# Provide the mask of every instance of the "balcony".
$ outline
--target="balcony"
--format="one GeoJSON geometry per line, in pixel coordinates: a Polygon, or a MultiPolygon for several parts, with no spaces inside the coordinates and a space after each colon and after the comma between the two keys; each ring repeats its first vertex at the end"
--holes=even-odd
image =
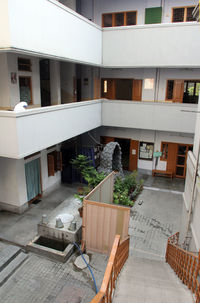
{"type": "Polygon", "coordinates": [[[1,27],[0,44],[0,51],[7,51],[22,52],[28,54],[43,56],[50,58],[65,60],[81,63],[99,65],[102,63],[102,29],[98,26],[88,20],[65,6],[54,0],[19,0],[0,0],[0,23],[1,27]]]}
{"type": "Polygon", "coordinates": [[[188,22],[186,23],[178,23],[145,25],[129,26],[106,28],[103,29],[103,65],[106,67],[142,67],[186,67],[199,67],[199,59],[200,39],[194,39],[199,36],[199,24],[195,22],[188,22]]]}
{"type": "Polygon", "coordinates": [[[194,133],[196,119],[196,115],[193,111],[197,110],[197,105],[182,104],[178,103],[156,102],[143,102],[125,101],[111,100],[113,101],[106,100],[102,100],[102,125],[106,126],[131,128],[151,130],[165,131],[187,133],[194,133]]]}
{"type": "Polygon", "coordinates": [[[89,101],[52,106],[27,110],[21,113],[17,113],[9,111],[0,111],[0,157],[5,157],[19,159],[44,149],[101,126],[105,126],[142,129],[150,130],[167,131],[185,133],[194,133],[196,114],[190,111],[195,111],[198,105],[169,104],[154,102],[142,102],[107,100],[92,100],[89,101]]]}
{"type": "Polygon", "coordinates": [[[53,106],[42,108],[31,109],[21,113],[17,113],[6,111],[0,111],[0,156],[19,159],[66,140],[95,128],[101,126],[101,101],[89,101],[53,106]]]}

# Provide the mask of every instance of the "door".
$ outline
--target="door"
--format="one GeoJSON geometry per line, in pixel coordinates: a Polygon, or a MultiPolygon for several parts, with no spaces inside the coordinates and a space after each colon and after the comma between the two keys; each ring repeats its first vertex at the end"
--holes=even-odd
{"type": "Polygon", "coordinates": [[[176,169],[176,165],[177,149],[177,143],[167,143],[168,145],[168,150],[167,161],[167,165],[166,170],[171,170],[175,176],[176,169]]]}
{"type": "Polygon", "coordinates": [[[129,163],[129,171],[132,171],[137,170],[138,162],[138,155],[139,145],[139,141],[134,140],[130,140],[130,151],[129,156],[130,154],[129,163]]]}
{"type": "Polygon", "coordinates": [[[100,97],[100,78],[96,78],[95,76],[94,81],[94,99],[99,99],[100,97]]]}
{"type": "Polygon", "coordinates": [[[115,138],[113,137],[101,136],[100,140],[101,144],[105,145],[111,142],[114,142],[115,140],[115,138]]]}
{"type": "Polygon", "coordinates": [[[174,82],[173,97],[173,102],[177,102],[182,103],[183,101],[184,85],[184,80],[175,80],[174,82]]]}
{"type": "Polygon", "coordinates": [[[42,192],[41,183],[40,164],[40,158],[36,159],[27,163],[25,163],[25,175],[26,179],[27,195],[27,200],[30,201],[38,197],[42,192]]]}
{"type": "Polygon", "coordinates": [[[132,100],[135,101],[141,101],[142,97],[142,80],[133,80],[132,96],[132,100]]]}
{"type": "Polygon", "coordinates": [[[114,100],[115,98],[115,80],[113,79],[102,79],[102,83],[101,88],[102,96],[103,98],[112,99],[114,100]]]}
{"type": "Polygon", "coordinates": [[[190,149],[192,151],[193,146],[192,145],[184,144],[178,144],[177,146],[177,150],[176,167],[176,177],[181,178],[185,178],[186,174],[187,164],[187,154],[190,149]]]}

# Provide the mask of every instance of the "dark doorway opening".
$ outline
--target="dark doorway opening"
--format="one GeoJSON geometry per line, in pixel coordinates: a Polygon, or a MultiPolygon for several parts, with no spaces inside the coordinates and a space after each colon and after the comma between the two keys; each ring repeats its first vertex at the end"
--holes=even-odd
{"type": "Polygon", "coordinates": [[[42,107],[46,106],[50,106],[51,104],[50,84],[50,61],[47,59],[44,59],[40,60],[40,78],[41,96],[41,105],[42,107]]]}
{"type": "Polygon", "coordinates": [[[129,170],[129,166],[130,150],[130,139],[116,138],[115,137],[115,142],[118,142],[121,148],[122,154],[122,166],[124,170],[129,170]]]}
{"type": "Polygon", "coordinates": [[[129,79],[116,79],[116,99],[119,100],[132,100],[132,94],[133,80],[129,79]]]}

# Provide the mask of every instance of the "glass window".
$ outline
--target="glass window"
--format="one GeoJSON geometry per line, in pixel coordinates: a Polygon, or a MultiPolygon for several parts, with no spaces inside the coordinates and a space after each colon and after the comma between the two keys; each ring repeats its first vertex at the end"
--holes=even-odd
{"type": "Polygon", "coordinates": [[[183,22],[184,20],[184,13],[185,9],[183,8],[174,8],[173,11],[173,15],[172,22],[183,22]]]}
{"type": "Polygon", "coordinates": [[[126,25],[130,26],[131,25],[136,25],[136,12],[127,12],[126,15],[126,25]]]}
{"type": "Polygon", "coordinates": [[[106,27],[112,27],[112,14],[104,14],[103,17],[103,26],[106,27]]]}
{"type": "Polygon", "coordinates": [[[168,80],[167,87],[167,98],[168,100],[172,100],[173,98],[173,92],[174,84],[174,80],[168,80]]]}
{"type": "Polygon", "coordinates": [[[18,58],[18,70],[21,71],[31,71],[31,61],[30,59],[22,58],[18,58]]]}
{"type": "Polygon", "coordinates": [[[191,21],[195,21],[197,20],[193,17],[192,13],[194,9],[194,7],[188,7],[187,9],[186,20],[187,22],[191,21]]]}
{"type": "Polygon", "coordinates": [[[20,101],[23,101],[29,103],[27,104],[32,104],[32,100],[31,83],[31,77],[19,77],[19,83],[20,97],[20,101]]]}
{"type": "Polygon", "coordinates": [[[115,26],[123,26],[124,24],[124,13],[116,13],[115,16],[115,26]]]}

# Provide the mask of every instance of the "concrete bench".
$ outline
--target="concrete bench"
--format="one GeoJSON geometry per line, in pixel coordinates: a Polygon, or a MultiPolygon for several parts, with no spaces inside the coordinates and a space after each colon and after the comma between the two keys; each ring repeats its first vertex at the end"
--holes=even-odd
{"type": "Polygon", "coordinates": [[[153,170],[152,171],[152,175],[153,177],[157,176],[170,177],[172,180],[173,176],[173,172],[170,170],[165,171],[161,170],[157,170],[155,169],[153,170]]]}

